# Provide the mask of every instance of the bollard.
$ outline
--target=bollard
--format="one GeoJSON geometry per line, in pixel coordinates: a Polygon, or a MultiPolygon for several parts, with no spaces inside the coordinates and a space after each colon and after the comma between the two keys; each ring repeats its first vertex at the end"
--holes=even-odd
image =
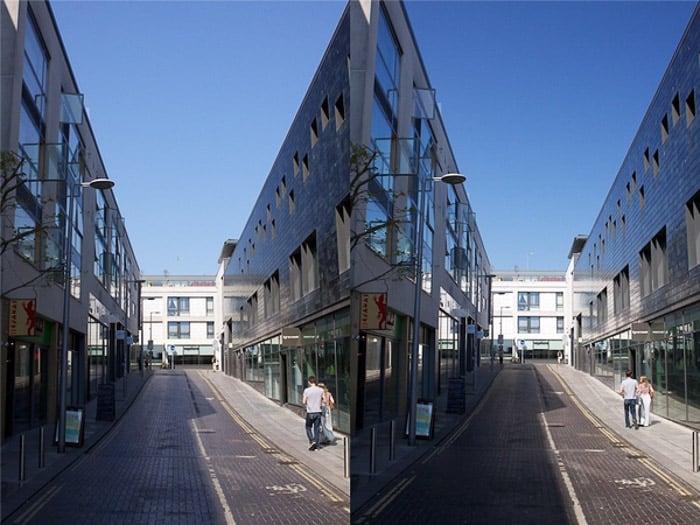
{"type": "Polygon", "coordinates": [[[395,459],[395,420],[392,419],[390,422],[390,435],[389,452],[390,450],[389,456],[389,460],[392,461],[395,459]]]}
{"type": "Polygon", "coordinates": [[[371,431],[370,448],[370,475],[375,474],[376,470],[376,427],[372,427],[371,431]]]}
{"type": "Polygon", "coordinates": [[[343,437],[344,447],[344,474],[345,478],[350,478],[350,464],[349,457],[350,459],[349,441],[347,437],[343,437]]]}
{"type": "Polygon", "coordinates": [[[45,441],[44,428],[42,425],[39,430],[39,449],[38,464],[38,468],[42,469],[45,465],[45,441]]]}
{"type": "Polygon", "coordinates": [[[699,450],[698,431],[693,431],[692,436],[692,464],[693,472],[698,472],[699,464],[698,465],[699,455],[699,450]]]}
{"type": "Polygon", "coordinates": [[[20,483],[24,482],[25,478],[25,438],[24,433],[20,434],[19,467],[19,481],[20,483]]]}

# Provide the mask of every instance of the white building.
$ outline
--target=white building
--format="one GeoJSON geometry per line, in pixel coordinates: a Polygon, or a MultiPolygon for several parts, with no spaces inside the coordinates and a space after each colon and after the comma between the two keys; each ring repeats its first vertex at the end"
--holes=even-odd
{"type": "Polygon", "coordinates": [[[165,275],[161,276],[145,276],[142,288],[142,339],[144,343],[144,350],[152,352],[154,363],[162,363],[163,354],[174,354],[176,364],[210,364],[217,348],[215,326],[220,309],[214,276],[178,276],[165,275]]]}
{"type": "Polygon", "coordinates": [[[564,271],[496,271],[492,283],[492,331],[495,350],[497,351],[501,335],[504,354],[520,361],[524,350],[526,360],[531,358],[554,359],[561,350],[564,360],[568,358],[567,332],[566,319],[570,317],[567,313],[567,285],[564,271]]]}

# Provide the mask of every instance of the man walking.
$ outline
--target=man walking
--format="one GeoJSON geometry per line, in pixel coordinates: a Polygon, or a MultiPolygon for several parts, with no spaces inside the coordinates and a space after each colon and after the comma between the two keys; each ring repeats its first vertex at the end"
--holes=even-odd
{"type": "Polygon", "coordinates": [[[624,400],[625,424],[627,428],[631,428],[630,421],[630,414],[632,419],[632,424],[636,430],[638,428],[638,424],[636,414],[636,392],[638,384],[636,380],[632,378],[632,374],[631,370],[626,370],[626,377],[621,384],[619,393],[623,396],[624,400]]]}
{"type": "Polygon", "coordinates": [[[308,378],[308,386],[303,392],[303,396],[302,401],[306,408],[306,420],[305,424],[306,432],[308,438],[310,451],[316,450],[319,446],[322,411],[322,399],[324,391],[316,383],[316,379],[313,375],[308,378]]]}

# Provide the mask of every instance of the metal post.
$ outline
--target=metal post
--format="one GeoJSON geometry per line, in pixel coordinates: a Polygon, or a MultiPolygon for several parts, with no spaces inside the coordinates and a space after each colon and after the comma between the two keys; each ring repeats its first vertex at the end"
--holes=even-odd
{"type": "Polygon", "coordinates": [[[376,474],[376,427],[371,427],[370,444],[370,475],[376,474]]]}
{"type": "Polygon", "coordinates": [[[389,455],[389,460],[392,461],[395,459],[395,420],[392,419],[390,422],[390,432],[389,455]]]}
{"type": "Polygon", "coordinates": [[[68,349],[70,342],[70,308],[71,286],[72,246],[72,239],[73,215],[75,192],[76,185],[68,182],[68,192],[69,206],[64,243],[64,256],[65,260],[64,279],[64,287],[62,341],[62,347],[60,353],[59,394],[59,412],[58,416],[59,420],[58,453],[65,453],[66,413],[67,365],[68,349]]]}
{"type": "Polygon", "coordinates": [[[692,468],[693,472],[698,472],[699,466],[698,459],[699,461],[699,444],[698,435],[699,435],[698,431],[692,431],[692,468]]]}
{"type": "Polygon", "coordinates": [[[25,438],[24,434],[21,434],[20,437],[19,463],[19,481],[20,483],[24,482],[25,478],[25,438]]]}
{"type": "Polygon", "coordinates": [[[344,477],[349,479],[350,475],[350,460],[349,462],[350,454],[350,443],[347,437],[343,437],[344,453],[344,477]]]}
{"type": "Polygon", "coordinates": [[[424,179],[419,185],[420,197],[417,218],[418,225],[417,230],[415,251],[416,255],[416,277],[414,299],[413,322],[413,336],[411,350],[410,383],[410,414],[408,442],[409,446],[415,446],[416,442],[417,392],[418,351],[420,335],[422,280],[423,232],[424,220],[423,220],[427,179],[424,179]]]}
{"type": "Polygon", "coordinates": [[[38,468],[44,468],[45,464],[45,435],[44,428],[42,425],[39,430],[39,451],[38,464],[38,468]]]}

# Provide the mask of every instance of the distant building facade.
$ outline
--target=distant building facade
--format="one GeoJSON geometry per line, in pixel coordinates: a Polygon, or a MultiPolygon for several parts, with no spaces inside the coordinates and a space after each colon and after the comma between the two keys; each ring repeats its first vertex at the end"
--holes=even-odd
{"type": "Polygon", "coordinates": [[[140,297],[139,268],[112,189],[84,188],[81,183],[108,177],[101,155],[49,3],[3,0],[0,6],[0,69],[0,147],[3,162],[0,273],[0,391],[1,433],[3,438],[36,426],[54,423],[57,419],[64,331],[69,329],[65,383],[67,405],[84,405],[97,395],[98,384],[116,381],[135,364],[135,343],[139,332],[140,297]],[[65,300],[68,305],[68,326],[64,326],[65,300]]]}
{"type": "Polygon", "coordinates": [[[683,423],[700,427],[700,259],[700,123],[696,117],[698,97],[700,93],[700,19],[696,8],[589,234],[575,240],[570,256],[572,276],[574,363],[577,368],[587,371],[617,389],[628,367],[638,377],[645,374],[655,386],[654,411],[683,423]]]}
{"type": "Polygon", "coordinates": [[[408,408],[415,291],[420,293],[417,381],[418,399],[434,399],[452,376],[460,377],[478,365],[478,348],[489,322],[490,292],[490,265],[464,186],[435,182],[431,178],[459,171],[402,2],[349,1],[239,239],[225,243],[220,260],[221,293],[224,312],[220,337],[225,372],[247,381],[273,400],[301,410],[301,394],[310,374],[325,382],[335,396],[334,426],[345,433],[393,419],[404,421],[408,408]],[[417,260],[421,270],[421,280],[416,283],[417,260]]]}
{"type": "Polygon", "coordinates": [[[155,364],[161,365],[164,360],[173,359],[176,365],[201,364],[211,365],[212,358],[221,358],[218,354],[219,345],[215,328],[220,322],[220,308],[214,276],[170,275],[157,276],[145,275],[143,279],[142,289],[143,311],[142,317],[144,358],[149,352],[155,364]]]}
{"type": "Polygon", "coordinates": [[[560,351],[563,359],[568,359],[567,331],[566,326],[568,297],[565,271],[534,271],[496,271],[492,283],[493,303],[492,316],[493,350],[499,352],[499,336],[502,336],[504,355],[515,360],[530,359],[556,359],[560,351]]]}

